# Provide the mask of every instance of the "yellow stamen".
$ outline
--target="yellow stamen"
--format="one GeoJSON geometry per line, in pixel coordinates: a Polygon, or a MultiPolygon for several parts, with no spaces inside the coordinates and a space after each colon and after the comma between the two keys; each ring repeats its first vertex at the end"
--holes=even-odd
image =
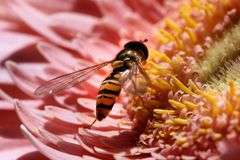
{"type": "Polygon", "coordinates": [[[180,6],[178,11],[181,12],[186,12],[184,13],[188,14],[192,13],[192,9],[191,6],[185,3],[182,3],[181,6],[180,6]]]}
{"type": "Polygon", "coordinates": [[[225,6],[229,4],[229,0],[222,0],[220,1],[224,4],[222,5],[226,5],[225,6]]]}
{"type": "Polygon", "coordinates": [[[225,100],[225,103],[227,114],[230,115],[233,113],[234,109],[231,103],[227,100],[225,100]]]}
{"type": "Polygon", "coordinates": [[[219,110],[218,106],[214,105],[213,104],[212,111],[212,115],[213,117],[217,117],[219,114],[219,110]]]}
{"type": "Polygon", "coordinates": [[[240,104],[240,97],[237,97],[236,99],[236,103],[239,104],[240,104]]]}
{"type": "Polygon", "coordinates": [[[159,71],[157,70],[149,69],[146,71],[152,75],[159,75],[159,71]]]}
{"type": "Polygon", "coordinates": [[[174,39],[178,48],[181,50],[185,50],[185,46],[184,46],[182,41],[181,41],[177,35],[174,35],[174,39]]]}
{"type": "Polygon", "coordinates": [[[187,23],[190,27],[195,28],[197,24],[196,20],[195,22],[194,19],[190,17],[190,15],[185,12],[181,12],[181,15],[183,18],[187,23]]]}
{"type": "Polygon", "coordinates": [[[229,90],[230,98],[233,98],[234,94],[235,96],[236,91],[236,87],[233,80],[229,80],[229,88],[230,86],[229,90]]]}
{"type": "Polygon", "coordinates": [[[176,59],[175,64],[181,64],[183,62],[183,58],[178,54],[176,55],[175,56],[176,59]]]}
{"type": "Polygon", "coordinates": [[[169,119],[167,119],[164,123],[169,125],[173,125],[174,123],[174,121],[169,119]]]}
{"type": "Polygon", "coordinates": [[[173,131],[172,133],[171,131],[169,135],[174,136],[176,136],[180,133],[178,132],[173,131]]]}
{"type": "Polygon", "coordinates": [[[156,86],[157,87],[159,88],[157,89],[165,90],[165,89],[162,84],[163,83],[161,83],[157,80],[152,80],[151,83],[152,84],[156,86]]]}
{"type": "Polygon", "coordinates": [[[208,117],[202,117],[200,120],[200,126],[204,128],[208,128],[211,127],[212,123],[211,119],[208,117]]]}
{"type": "Polygon", "coordinates": [[[174,114],[177,112],[175,110],[171,110],[159,109],[154,109],[154,111],[153,109],[154,113],[159,114],[167,114],[165,113],[170,114],[174,114]]]}
{"type": "Polygon", "coordinates": [[[191,40],[195,43],[197,42],[197,38],[193,30],[194,29],[192,29],[188,27],[185,28],[185,29],[191,40]]]}
{"type": "Polygon", "coordinates": [[[163,127],[163,125],[159,123],[154,123],[153,126],[155,128],[162,129],[163,127]]]}
{"type": "Polygon", "coordinates": [[[195,104],[189,101],[183,101],[183,102],[186,106],[188,109],[193,110],[197,109],[198,106],[195,104]]]}
{"type": "Polygon", "coordinates": [[[181,80],[179,80],[174,76],[172,76],[172,78],[176,85],[184,92],[188,94],[195,94],[183,84],[179,81],[181,80]]]}
{"type": "Polygon", "coordinates": [[[210,95],[208,94],[210,93],[201,92],[201,94],[200,95],[212,104],[217,104],[217,99],[214,97],[210,95]]]}
{"type": "Polygon", "coordinates": [[[152,61],[148,61],[146,65],[154,67],[155,70],[156,68],[159,72],[159,74],[158,75],[171,74],[171,71],[166,69],[165,69],[159,65],[152,61]]]}
{"type": "Polygon", "coordinates": [[[176,101],[172,99],[169,99],[168,101],[171,105],[172,106],[180,109],[185,108],[186,108],[186,105],[180,102],[176,101]]]}
{"type": "Polygon", "coordinates": [[[159,133],[160,137],[163,138],[166,136],[164,133],[159,133]]]}
{"type": "Polygon", "coordinates": [[[205,5],[208,10],[213,14],[217,13],[216,12],[216,8],[211,4],[207,2],[206,1],[205,5]]]}
{"type": "Polygon", "coordinates": [[[162,33],[158,32],[156,32],[154,36],[155,36],[155,38],[161,42],[163,44],[165,44],[169,42],[169,41],[162,33]]]}
{"type": "Polygon", "coordinates": [[[158,79],[154,82],[156,82],[155,85],[156,85],[163,90],[169,90],[176,91],[176,89],[171,86],[168,82],[162,79],[158,79]]]}
{"type": "Polygon", "coordinates": [[[190,145],[190,143],[188,142],[185,143],[181,146],[184,148],[188,148],[190,145]]]}
{"type": "Polygon", "coordinates": [[[168,18],[165,20],[165,22],[166,26],[175,31],[179,34],[183,33],[182,32],[181,28],[172,20],[168,18]]]}
{"type": "Polygon", "coordinates": [[[207,86],[205,88],[206,93],[212,96],[216,96],[219,95],[219,92],[216,92],[216,90],[214,91],[211,87],[207,86]]]}
{"type": "Polygon", "coordinates": [[[202,5],[201,5],[199,0],[193,0],[191,1],[193,6],[200,10],[204,9],[203,8],[202,5]]]}
{"type": "Polygon", "coordinates": [[[233,116],[238,117],[240,114],[238,111],[234,110],[233,112],[233,116]]]}
{"type": "Polygon", "coordinates": [[[188,123],[189,122],[185,119],[180,118],[176,118],[172,120],[175,122],[173,123],[180,125],[187,125],[188,123]]]}
{"type": "Polygon", "coordinates": [[[235,130],[240,133],[240,126],[236,126],[235,130]]]}
{"type": "Polygon", "coordinates": [[[211,95],[211,93],[200,92],[202,93],[200,95],[204,98],[209,102],[212,104],[211,110],[213,118],[214,117],[215,117],[219,115],[219,109],[217,105],[217,101],[218,101],[216,97],[211,95]]]}
{"type": "Polygon", "coordinates": [[[205,129],[201,128],[198,130],[198,134],[201,135],[205,135],[207,134],[212,130],[208,128],[209,129],[205,129]]]}
{"type": "Polygon", "coordinates": [[[160,29],[160,31],[169,41],[173,41],[174,39],[174,38],[170,33],[163,29],[160,29]]]}
{"type": "Polygon", "coordinates": [[[176,143],[177,145],[181,145],[185,143],[185,141],[186,143],[188,139],[186,138],[188,137],[182,137],[178,139],[177,138],[176,143]]]}
{"type": "Polygon", "coordinates": [[[206,2],[205,6],[204,7],[204,11],[206,16],[208,20],[211,20],[211,16],[216,12],[216,8],[215,8],[210,4],[206,2]]]}
{"type": "Polygon", "coordinates": [[[157,91],[149,87],[147,87],[147,92],[152,93],[150,94],[155,94],[156,92],[157,91]]]}
{"type": "Polygon", "coordinates": [[[222,134],[218,133],[214,133],[212,136],[212,139],[215,141],[217,141],[221,139],[222,138],[222,134]]]}
{"type": "Polygon", "coordinates": [[[156,50],[150,49],[150,53],[154,55],[161,60],[168,63],[169,65],[173,67],[174,65],[173,61],[164,53],[161,53],[156,50]]]}
{"type": "Polygon", "coordinates": [[[197,86],[198,85],[194,85],[196,84],[190,79],[189,78],[188,83],[192,89],[193,89],[194,93],[199,94],[202,92],[197,86]]]}

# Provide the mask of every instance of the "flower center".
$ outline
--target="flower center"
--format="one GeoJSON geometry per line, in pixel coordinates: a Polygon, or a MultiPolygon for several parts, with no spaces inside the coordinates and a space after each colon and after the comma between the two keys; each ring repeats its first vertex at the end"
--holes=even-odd
{"type": "MultiPolygon", "coordinates": [[[[144,67],[149,75],[150,79],[150,84],[148,88],[148,93],[142,96],[142,103],[138,102],[136,97],[132,97],[132,103],[127,106],[130,117],[133,121],[133,130],[140,132],[139,140],[143,145],[150,146],[158,146],[162,154],[172,151],[170,154],[177,154],[181,151],[185,151],[189,155],[199,156],[201,150],[208,150],[209,152],[216,152],[216,143],[228,134],[227,130],[229,122],[239,116],[238,108],[239,98],[236,92],[236,85],[239,85],[240,72],[238,71],[240,60],[239,56],[240,48],[240,22],[237,21],[239,15],[234,8],[236,4],[229,1],[209,1],[192,0],[190,4],[184,3],[180,5],[178,14],[172,16],[177,19],[166,18],[159,26],[161,27],[154,37],[159,41],[160,47],[151,48],[148,62],[144,67]]],[[[234,131],[239,132],[239,128],[235,126],[231,126],[234,131]]]]}
{"type": "Polygon", "coordinates": [[[226,82],[229,80],[233,80],[238,86],[240,83],[240,72],[239,68],[240,62],[240,28],[240,22],[238,22],[229,29],[227,29],[219,39],[214,42],[213,43],[210,48],[207,49],[205,53],[206,55],[197,68],[198,71],[202,80],[203,81],[213,87],[221,91],[226,89],[227,87],[226,82]]]}

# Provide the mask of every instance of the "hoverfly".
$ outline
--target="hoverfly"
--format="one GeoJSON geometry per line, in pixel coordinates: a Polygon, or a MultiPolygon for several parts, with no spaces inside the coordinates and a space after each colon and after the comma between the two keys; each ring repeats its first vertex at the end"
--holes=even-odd
{"type": "Polygon", "coordinates": [[[147,74],[143,68],[142,69],[142,64],[145,63],[148,57],[148,48],[143,44],[147,41],[146,39],[143,41],[131,41],[125,44],[123,49],[118,53],[115,59],[96,65],[83,69],[67,74],[58,77],[48,81],[43,84],[36,89],[34,93],[37,96],[41,97],[54,94],[65,89],[72,87],[82,82],[87,80],[95,74],[98,70],[107,65],[111,64],[113,69],[112,71],[105,80],[103,80],[99,89],[96,102],[96,118],[90,126],[92,126],[97,120],[101,121],[108,115],[112,108],[115,103],[116,99],[119,95],[122,88],[125,88],[127,91],[139,96],[143,95],[146,91],[147,81],[148,83],[148,78],[147,74]]]}

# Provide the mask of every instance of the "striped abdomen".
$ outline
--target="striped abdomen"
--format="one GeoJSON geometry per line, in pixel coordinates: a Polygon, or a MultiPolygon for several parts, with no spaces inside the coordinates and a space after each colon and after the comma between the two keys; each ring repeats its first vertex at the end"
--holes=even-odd
{"type": "Polygon", "coordinates": [[[121,85],[119,79],[121,76],[120,72],[116,71],[113,71],[102,83],[99,90],[97,99],[96,110],[96,115],[97,119],[101,121],[103,119],[108,115],[112,108],[115,103],[116,98],[119,96],[121,89],[121,85]]]}

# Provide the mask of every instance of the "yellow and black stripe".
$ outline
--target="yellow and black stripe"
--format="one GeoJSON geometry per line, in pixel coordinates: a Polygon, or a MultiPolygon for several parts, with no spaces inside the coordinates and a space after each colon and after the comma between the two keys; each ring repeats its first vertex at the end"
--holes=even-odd
{"type": "Polygon", "coordinates": [[[114,61],[112,65],[114,69],[113,70],[111,74],[103,81],[101,85],[98,93],[96,109],[96,115],[97,119],[101,121],[103,119],[108,115],[112,108],[115,103],[116,99],[119,95],[122,87],[121,86],[120,82],[121,74],[122,71],[127,69],[127,66],[124,65],[124,63],[118,60],[116,61],[114,61]]]}

